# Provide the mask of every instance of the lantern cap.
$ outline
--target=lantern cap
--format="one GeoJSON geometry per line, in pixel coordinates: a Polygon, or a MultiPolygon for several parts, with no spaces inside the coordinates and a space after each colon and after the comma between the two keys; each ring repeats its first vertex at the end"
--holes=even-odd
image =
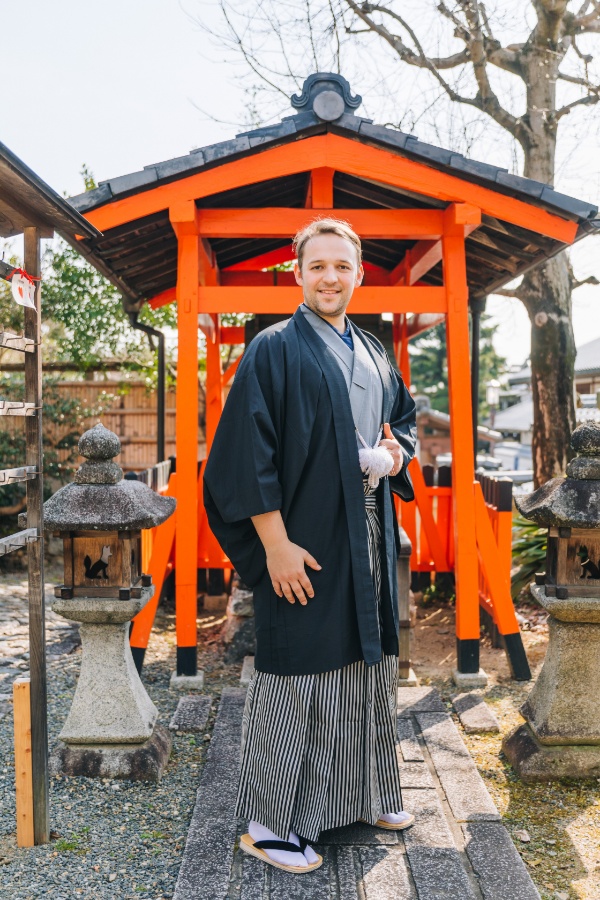
{"type": "Polygon", "coordinates": [[[123,471],[112,459],[121,452],[119,437],[99,423],[83,434],[79,441],[79,451],[87,459],[74,475],[74,482],[61,488],[44,505],[45,526],[52,531],[123,531],[147,529],[158,526],[174,512],[176,502],[174,498],[160,495],[141,482],[123,479],[123,471]]]}
{"type": "Polygon", "coordinates": [[[595,422],[587,422],[576,428],[571,437],[571,446],[577,455],[567,466],[566,476],[552,479],[532,493],[522,497],[515,497],[515,503],[519,511],[524,517],[544,526],[566,527],[590,529],[600,527],[600,424],[595,422]]]}

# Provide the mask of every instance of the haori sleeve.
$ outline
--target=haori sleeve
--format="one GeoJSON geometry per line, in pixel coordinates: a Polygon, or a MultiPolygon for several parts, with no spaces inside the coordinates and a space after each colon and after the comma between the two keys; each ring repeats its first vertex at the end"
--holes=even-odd
{"type": "Polygon", "coordinates": [[[214,513],[225,525],[246,520],[253,516],[282,508],[282,491],[279,479],[279,440],[274,411],[274,401],[269,376],[261,378],[256,366],[249,359],[246,365],[240,367],[224,407],[207,463],[204,478],[205,491],[209,492],[214,513]]]}
{"type": "Polygon", "coordinates": [[[245,583],[253,588],[264,574],[266,563],[265,552],[251,520],[252,516],[280,509],[282,504],[282,491],[279,479],[279,439],[269,366],[263,367],[262,375],[255,369],[255,353],[248,353],[238,370],[219,422],[204,473],[204,504],[209,524],[220,545],[245,583]]]}
{"type": "Polygon", "coordinates": [[[413,499],[414,495],[411,479],[407,467],[415,454],[417,435],[415,402],[399,374],[393,369],[394,376],[398,384],[398,390],[390,418],[390,425],[392,432],[401,445],[404,460],[404,464],[397,475],[389,478],[391,489],[405,500],[413,499]]]}

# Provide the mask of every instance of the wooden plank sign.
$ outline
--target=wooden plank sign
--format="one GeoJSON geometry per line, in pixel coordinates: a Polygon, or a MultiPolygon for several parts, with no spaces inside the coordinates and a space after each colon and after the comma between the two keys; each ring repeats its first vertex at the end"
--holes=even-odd
{"type": "Polygon", "coordinates": [[[15,762],[16,808],[17,832],[17,846],[22,847],[30,847],[34,845],[33,788],[30,692],[30,679],[16,679],[13,683],[14,740],[15,762]]]}

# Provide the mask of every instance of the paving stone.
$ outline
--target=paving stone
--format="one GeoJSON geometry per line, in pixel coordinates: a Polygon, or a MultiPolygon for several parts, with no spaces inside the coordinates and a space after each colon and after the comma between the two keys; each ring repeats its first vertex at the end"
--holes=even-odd
{"type": "Polygon", "coordinates": [[[322,866],[314,871],[301,875],[290,873],[273,867],[271,873],[271,881],[269,895],[269,900],[318,900],[329,900],[337,896],[334,862],[330,849],[326,847],[322,852],[324,859],[322,866]]]}
{"type": "Polygon", "coordinates": [[[510,885],[510,900],[540,900],[540,894],[531,879],[523,860],[514,845],[507,830],[501,823],[472,823],[462,826],[468,857],[479,878],[479,884],[485,900],[506,900],[508,889],[510,885]]]}
{"type": "Polygon", "coordinates": [[[240,677],[240,683],[243,685],[248,685],[254,673],[254,656],[245,656],[243,662],[242,669],[240,677]]]}
{"type": "Polygon", "coordinates": [[[416,717],[437,773],[455,818],[458,822],[479,821],[499,821],[500,816],[454,723],[449,716],[436,713],[417,713],[416,717]]]}
{"type": "Polygon", "coordinates": [[[180,699],[176,710],[170,721],[169,730],[188,732],[198,732],[203,730],[206,724],[210,710],[213,698],[210,696],[194,696],[190,697],[184,697],[180,699]]]}
{"type": "Polygon", "coordinates": [[[343,827],[322,832],[319,839],[319,845],[346,845],[350,846],[373,845],[393,845],[398,843],[397,832],[374,828],[367,824],[357,822],[343,827]]]}
{"type": "MultiPolygon", "coordinates": [[[[460,855],[455,843],[436,791],[432,790],[408,790],[402,789],[403,807],[415,816],[415,824],[401,833],[403,838],[412,874],[417,887],[419,900],[473,900],[476,896],[473,892],[460,855]]],[[[503,900],[508,900],[509,894],[503,900]]]]}
{"type": "Polygon", "coordinates": [[[466,733],[477,733],[500,732],[498,720],[481,695],[470,692],[460,694],[453,698],[452,704],[466,733]]]}
{"type": "Polygon", "coordinates": [[[338,846],[336,854],[337,860],[337,875],[339,894],[340,900],[359,900],[355,863],[355,855],[351,847],[338,846]]]}
{"type": "Polygon", "coordinates": [[[361,863],[363,888],[365,900],[417,900],[417,895],[412,884],[405,855],[400,847],[394,848],[362,848],[358,851],[361,863]]]}
{"type": "MultiPolygon", "coordinates": [[[[411,872],[417,886],[419,900],[478,900],[478,895],[474,891],[461,861],[459,853],[456,849],[432,848],[421,846],[407,848],[411,872]]],[[[513,900],[512,894],[507,893],[502,900],[513,900]]]]}
{"type": "Polygon", "coordinates": [[[425,762],[410,762],[408,763],[400,762],[399,768],[400,774],[400,781],[402,788],[436,788],[428,766],[425,762]]]}
{"type": "Polygon", "coordinates": [[[424,846],[429,848],[450,849],[455,848],[455,842],[445,817],[437,791],[433,789],[426,790],[405,788],[402,787],[403,809],[415,816],[415,823],[411,827],[400,833],[406,847],[424,846]]]}
{"type": "Polygon", "coordinates": [[[245,690],[224,688],[207,759],[202,774],[173,900],[223,900],[227,897],[236,832],[236,821],[234,813],[239,767],[242,714],[245,701],[245,690]]]}
{"type": "Polygon", "coordinates": [[[241,885],[240,900],[261,900],[263,893],[268,866],[259,860],[241,851],[239,851],[243,858],[242,863],[242,878],[241,885]]]}
{"type": "Polygon", "coordinates": [[[183,691],[200,690],[203,688],[204,682],[204,674],[203,670],[198,670],[196,675],[179,675],[175,672],[172,673],[170,680],[170,689],[183,691]]]}
{"type": "Polygon", "coordinates": [[[446,708],[443,703],[436,689],[428,686],[418,687],[399,688],[397,693],[398,699],[398,714],[404,716],[419,712],[447,712],[446,708]]]}
{"type": "Polygon", "coordinates": [[[416,733],[411,719],[407,717],[399,716],[397,720],[397,730],[399,742],[403,759],[407,762],[415,761],[420,762],[424,761],[423,753],[418,741],[416,733]]]}
{"type": "Polygon", "coordinates": [[[484,670],[480,668],[477,673],[465,673],[459,672],[456,668],[452,673],[452,678],[457,687],[464,689],[482,688],[487,686],[488,681],[488,677],[484,670]]]}

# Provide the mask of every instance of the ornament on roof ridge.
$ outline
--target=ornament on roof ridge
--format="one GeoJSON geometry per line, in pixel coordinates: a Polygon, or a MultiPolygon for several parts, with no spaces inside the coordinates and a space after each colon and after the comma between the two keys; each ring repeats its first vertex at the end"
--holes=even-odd
{"type": "Polygon", "coordinates": [[[362,102],[362,96],[353,94],[349,83],[343,76],[333,73],[313,73],[305,81],[300,94],[296,94],[291,97],[291,105],[300,112],[306,112],[313,111],[317,117],[324,121],[332,122],[337,120],[345,113],[352,115],[362,102]]]}

